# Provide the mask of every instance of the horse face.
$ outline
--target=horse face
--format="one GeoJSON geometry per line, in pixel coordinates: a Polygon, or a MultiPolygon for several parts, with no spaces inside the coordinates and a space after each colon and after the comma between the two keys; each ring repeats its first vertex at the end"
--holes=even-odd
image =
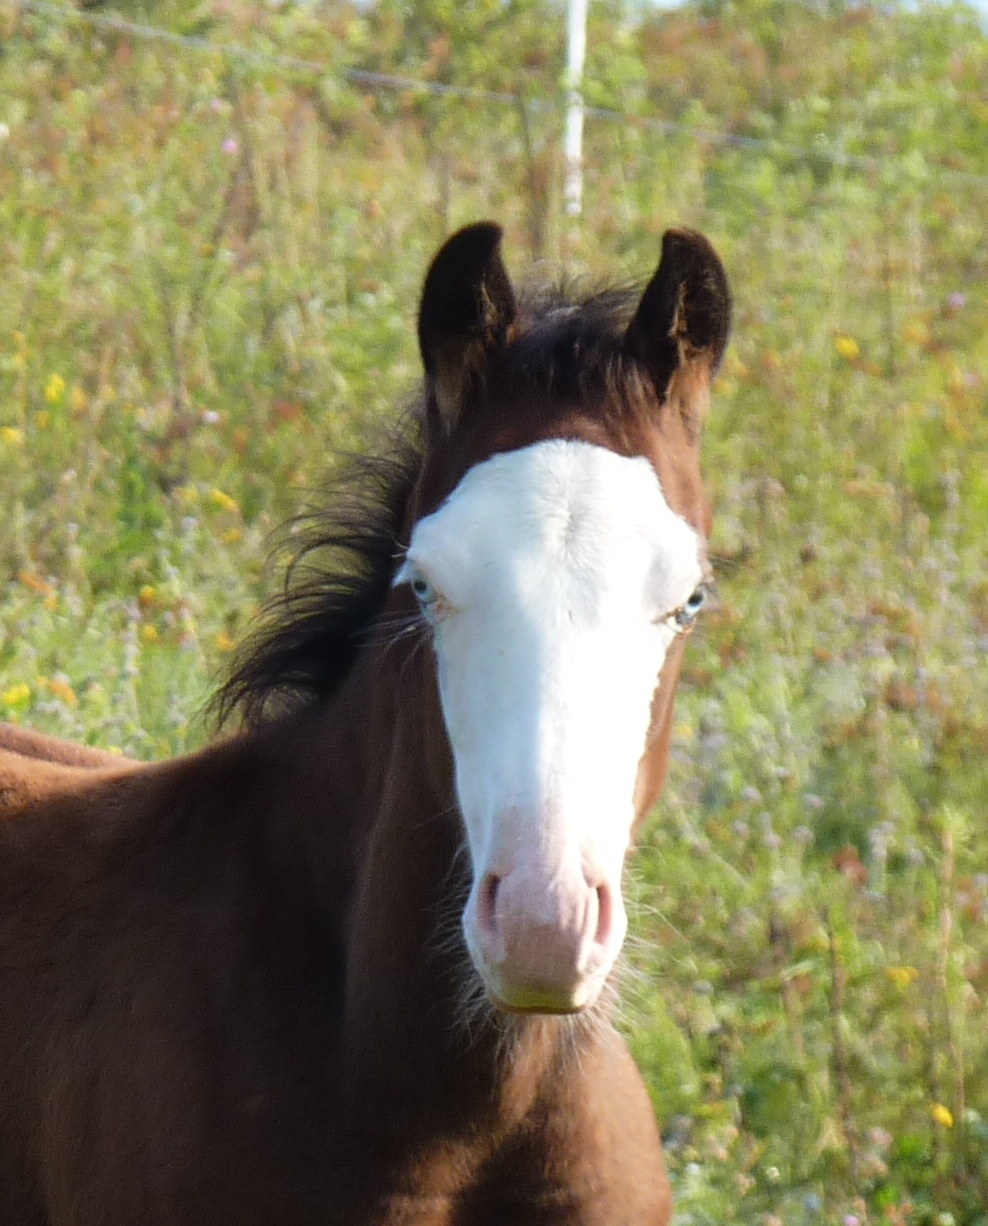
{"type": "Polygon", "coordinates": [[[513,1011],[570,1012],[593,1003],[613,964],[627,930],[620,877],[635,815],[633,794],[650,724],[653,697],[668,649],[703,602],[704,558],[702,540],[667,504],[651,464],[583,442],[552,440],[493,456],[471,469],[442,505],[416,525],[397,583],[409,582],[432,629],[441,702],[455,768],[455,783],[473,867],[473,884],[462,920],[469,953],[495,1004],[513,1011]]]}

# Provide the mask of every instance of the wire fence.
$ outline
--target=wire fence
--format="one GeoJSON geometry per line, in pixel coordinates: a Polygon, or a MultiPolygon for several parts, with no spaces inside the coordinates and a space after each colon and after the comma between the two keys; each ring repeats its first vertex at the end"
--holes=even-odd
{"type": "MultiPolygon", "coordinates": [[[[11,0],[15,10],[137,40],[166,45],[184,53],[219,55],[232,65],[319,81],[331,79],[364,91],[432,96],[537,112],[560,112],[565,102],[563,94],[556,98],[539,97],[353,68],[339,68],[301,57],[257,50],[196,35],[182,34],[144,23],[133,22],[114,14],[76,10],[44,0],[11,0]]],[[[821,163],[840,169],[876,174],[891,170],[894,165],[889,159],[850,153],[831,147],[833,142],[821,136],[812,148],[604,107],[587,105],[583,110],[588,119],[662,134],[688,136],[703,143],[794,160],[821,163]]],[[[988,187],[988,176],[936,164],[927,164],[927,171],[938,183],[988,187]]]]}

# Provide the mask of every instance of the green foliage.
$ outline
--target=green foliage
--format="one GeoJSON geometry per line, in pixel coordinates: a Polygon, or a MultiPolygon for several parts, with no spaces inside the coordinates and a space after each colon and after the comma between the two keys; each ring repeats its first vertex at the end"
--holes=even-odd
{"type": "Polygon", "coordinates": [[[497,4],[192,3],[118,5],[119,16],[206,42],[181,46],[0,3],[0,494],[6,522],[0,537],[0,716],[150,758],[202,743],[200,710],[234,640],[278,577],[263,566],[270,527],[298,510],[334,452],[360,446],[416,381],[413,317],[423,266],[448,228],[483,215],[506,222],[509,259],[544,254],[574,274],[647,275],[666,224],[695,224],[717,241],[737,290],[736,335],[719,382],[704,446],[722,598],[692,645],[667,792],[629,872],[636,915],[621,1017],[663,1122],[681,1223],[983,1223],[988,1202],[988,879],[979,819],[988,789],[988,589],[983,525],[988,517],[988,141],[988,38],[963,6],[882,7],[738,0],[662,12],[593,5],[587,99],[626,115],[588,121],[585,216],[578,228],[561,216],[558,141],[564,56],[560,7],[534,0],[497,4]],[[466,94],[363,86],[352,71],[403,74],[466,94]]]}

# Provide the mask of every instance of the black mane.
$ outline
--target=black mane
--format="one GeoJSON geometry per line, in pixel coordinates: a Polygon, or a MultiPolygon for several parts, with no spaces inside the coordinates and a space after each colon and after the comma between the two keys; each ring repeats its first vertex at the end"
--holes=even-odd
{"type": "Polygon", "coordinates": [[[389,452],[345,459],[327,491],[326,504],[290,520],[284,536],[292,551],[281,593],[264,606],[259,624],[240,645],[231,674],[213,699],[212,710],[220,726],[237,714],[245,726],[255,726],[292,709],[329,696],[347,675],[366,633],[384,603],[395,568],[402,522],[423,459],[424,445],[419,413],[408,413],[400,429],[392,432],[389,452]]]}
{"type": "MultiPolygon", "coordinates": [[[[220,726],[237,715],[245,726],[255,726],[288,711],[330,696],[347,674],[388,593],[402,543],[399,538],[408,503],[424,460],[425,438],[422,406],[407,413],[379,454],[348,459],[326,493],[324,505],[290,522],[286,536],[291,555],[282,592],[266,604],[257,627],[240,646],[231,673],[210,706],[220,726]]],[[[565,287],[542,288],[524,296],[518,333],[493,360],[485,378],[488,390],[498,387],[566,400],[593,401],[636,385],[637,368],[629,364],[621,343],[636,296],[630,288],[605,288],[577,300],[565,287]]]]}

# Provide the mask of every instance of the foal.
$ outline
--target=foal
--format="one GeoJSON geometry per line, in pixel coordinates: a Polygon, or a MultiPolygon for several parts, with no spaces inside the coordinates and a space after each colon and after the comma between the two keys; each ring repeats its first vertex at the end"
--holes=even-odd
{"type": "Polygon", "coordinates": [[[19,1226],[666,1226],[672,1209],[652,1106],[604,1004],[626,923],[621,891],[622,858],[663,782],[683,642],[705,597],[708,512],[698,473],[698,444],[711,378],[726,345],[730,307],[726,275],[706,239],[687,230],[666,233],[660,266],[638,302],[610,292],[575,303],[546,292],[518,303],[500,257],[500,229],[480,223],[451,237],[427,274],[418,321],[426,384],[423,402],[395,455],[359,466],[349,493],[313,530],[331,565],[272,609],[219,698],[222,715],[239,714],[242,731],[193,755],[154,765],[130,763],[10,728],[0,734],[0,1223],[19,1226]]]}

